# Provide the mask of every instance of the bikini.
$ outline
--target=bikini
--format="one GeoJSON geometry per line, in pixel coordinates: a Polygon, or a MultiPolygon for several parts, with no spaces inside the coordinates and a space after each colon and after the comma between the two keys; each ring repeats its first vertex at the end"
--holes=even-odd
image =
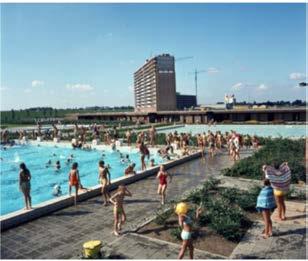
{"type": "MultiPolygon", "coordinates": [[[[181,236],[182,240],[187,240],[191,239],[192,233],[193,232],[186,231],[183,229],[181,233],[181,236]]],[[[190,226],[191,226],[193,222],[191,218],[189,216],[185,216],[183,223],[184,224],[190,226]]]]}

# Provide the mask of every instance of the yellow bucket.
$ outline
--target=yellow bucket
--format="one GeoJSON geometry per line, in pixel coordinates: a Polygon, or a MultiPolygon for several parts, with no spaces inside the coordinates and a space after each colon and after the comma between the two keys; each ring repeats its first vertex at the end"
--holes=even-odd
{"type": "Polygon", "coordinates": [[[98,240],[93,240],[91,241],[85,242],[83,245],[84,257],[89,258],[95,258],[99,256],[100,250],[102,246],[102,242],[98,240]]]}

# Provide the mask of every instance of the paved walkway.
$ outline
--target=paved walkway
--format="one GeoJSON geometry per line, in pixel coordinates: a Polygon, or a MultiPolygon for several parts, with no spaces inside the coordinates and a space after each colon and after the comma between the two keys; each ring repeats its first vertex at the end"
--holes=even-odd
{"type": "MultiPolygon", "coordinates": [[[[122,236],[116,237],[111,234],[113,220],[112,207],[103,207],[101,197],[96,197],[82,202],[76,207],[70,207],[1,233],[1,259],[64,259],[80,257],[82,245],[85,241],[96,239],[101,240],[106,248],[107,252],[114,251],[118,258],[143,259],[176,259],[179,249],[179,245],[151,238],[133,233],[139,225],[154,216],[160,206],[158,197],[156,193],[157,182],[153,176],[128,186],[134,197],[125,199],[125,207],[128,219],[122,236]]],[[[305,203],[287,202],[287,214],[289,220],[274,224],[274,236],[266,240],[259,237],[264,225],[258,222],[249,230],[242,241],[234,250],[230,258],[265,258],[270,259],[279,258],[305,258],[306,254],[305,248],[307,243],[305,221],[305,203]]],[[[189,162],[171,169],[174,178],[168,189],[168,199],[172,200],[200,184],[210,176],[218,177],[221,169],[233,165],[225,154],[212,159],[207,158],[205,162],[200,159],[189,162]]],[[[248,185],[246,180],[227,178],[222,180],[223,185],[244,187],[248,185]]],[[[202,259],[212,259],[222,257],[203,251],[196,250],[195,258],[202,259]]]]}
{"type": "MultiPolygon", "coordinates": [[[[283,222],[273,222],[273,237],[264,240],[261,235],[264,226],[262,222],[258,222],[248,231],[243,239],[234,250],[229,258],[242,259],[306,259],[307,255],[306,250],[307,241],[306,234],[306,208],[305,203],[299,203],[287,201],[286,204],[287,213],[286,214],[288,219],[283,222]]],[[[278,211],[275,211],[272,216],[272,220],[275,220],[278,211]]]]}
{"type": "MultiPolygon", "coordinates": [[[[63,259],[70,258],[81,252],[82,244],[86,241],[96,239],[109,243],[117,239],[116,237],[111,234],[113,219],[112,207],[103,207],[101,197],[96,197],[80,203],[77,207],[70,207],[6,231],[1,234],[1,258],[6,259],[29,259],[40,258],[63,259]]],[[[225,154],[212,159],[207,158],[205,162],[199,159],[184,164],[173,168],[170,171],[174,177],[168,188],[168,199],[173,199],[187,191],[195,187],[210,176],[218,176],[222,168],[230,167],[232,163],[225,154]]],[[[159,199],[156,193],[157,187],[157,182],[154,177],[150,177],[128,186],[129,190],[133,193],[133,198],[126,198],[125,207],[128,219],[125,228],[132,231],[148,218],[154,215],[156,211],[160,206],[159,199]]]]}

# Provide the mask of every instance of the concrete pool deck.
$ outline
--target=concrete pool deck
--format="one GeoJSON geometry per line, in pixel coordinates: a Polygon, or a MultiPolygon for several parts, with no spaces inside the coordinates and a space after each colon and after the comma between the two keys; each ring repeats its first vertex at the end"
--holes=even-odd
{"type": "MultiPolygon", "coordinates": [[[[120,258],[141,259],[176,259],[180,245],[159,240],[154,240],[135,233],[136,229],[151,219],[161,207],[157,193],[157,182],[154,176],[150,176],[128,185],[128,189],[133,193],[132,198],[126,198],[124,206],[127,214],[127,223],[123,226],[124,233],[120,237],[112,236],[113,214],[113,206],[102,207],[102,196],[97,196],[79,203],[77,207],[71,206],[35,220],[7,230],[1,233],[1,259],[60,259],[81,258],[82,245],[87,240],[101,240],[105,249],[115,253],[120,258]]],[[[233,253],[229,258],[301,258],[305,257],[306,228],[304,219],[299,221],[296,216],[303,210],[296,205],[293,219],[283,225],[275,223],[274,226],[278,233],[268,241],[258,239],[261,228],[259,223],[250,229],[244,239],[235,249],[233,253]]],[[[195,188],[210,177],[225,179],[220,174],[220,170],[233,164],[227,154],[221,154],[212,159],[207,156],[205,161],[198,159],[173,167],[169,171],[173,176],[172,182],[168,184],[167,197],[168,201],[177,199],[182,195],[195,188]]],[[[224,257],[195,249],[195,259],[209,259],[222,258],[224,257]]],[[[232,182],[228,176],[227,183],[233,182],[236,186],[245,181],[236,179],[232,182]]],[[[252,151],[243,151],[242,158],[250,155],[252,151]]],[[[288,209],[293,211],[289,204],[288,209]]],[[[288,216],[292,214],[287,211],[288,216]]]]}
{"type": "MultiPolygon", "coordinates": [[[[101,240],[104,244],[113,242],[119,238],[112,235],[113,213],[112,206],[104,207],[102,204],[102,196],[97,196],[79,203],[78,207],[71,206],[48,215],[13,228],[7,230],[1,233],[1,255],[3,259],[34,259],[41,258],[62,259],[71,258],[79,254],[85,241],[96,239],[101,240]]],[[[205,161],[199,159],[190,161],[186,163],[172,168],[170,172],[173,176],[173,180],[169,185],[167,193],[167,199],[172,200],[195,187],[207,179],[211,176],[218,176],[222,168],[228,167],[233,164],[225,153],[212,159],[207,157],[205,161]]],[[[157,182],[154,176],[151,176],[128,185],[128,188],[132,193],[134,197],[125,199],[125,208],[127,215],[127,222],[124,227],[124,231],[134,231],[140,224],[145,222],[148,218],[153,216],[160,207],[160,199],[157,194],[157,182]]]]}

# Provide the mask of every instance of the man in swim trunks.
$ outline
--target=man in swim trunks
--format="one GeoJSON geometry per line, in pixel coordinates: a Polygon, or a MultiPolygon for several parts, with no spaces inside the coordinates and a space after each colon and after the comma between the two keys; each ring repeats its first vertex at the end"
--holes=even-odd
{"type": "Polygon", "coordinates": [[[114,205],[114,228],[113,233],[114,235],[119,236],[119,232],[121,229],[122,224],[126,221],[126,215],[123,206],[124,197],[127,196],[131,197],[132,195],[130,191],[124,186],[126,185],[120,185],[118,188],[117,192],[110,198],[110,202],[114,205]]]}
{"type": "Polygon", "coordinates": [[[99,161],[99,166],[98,171],[99,169],[99,180],[102,186],[101,189],[102,194],[104,203],[104,206],[107,206],[108,204],[108,200],[110,197],[110,195],[107,189],[107,186],[111,184],[110,177],[110,173],[108,167],[105,167],[104,162],[105,161],[99,161]]]}

